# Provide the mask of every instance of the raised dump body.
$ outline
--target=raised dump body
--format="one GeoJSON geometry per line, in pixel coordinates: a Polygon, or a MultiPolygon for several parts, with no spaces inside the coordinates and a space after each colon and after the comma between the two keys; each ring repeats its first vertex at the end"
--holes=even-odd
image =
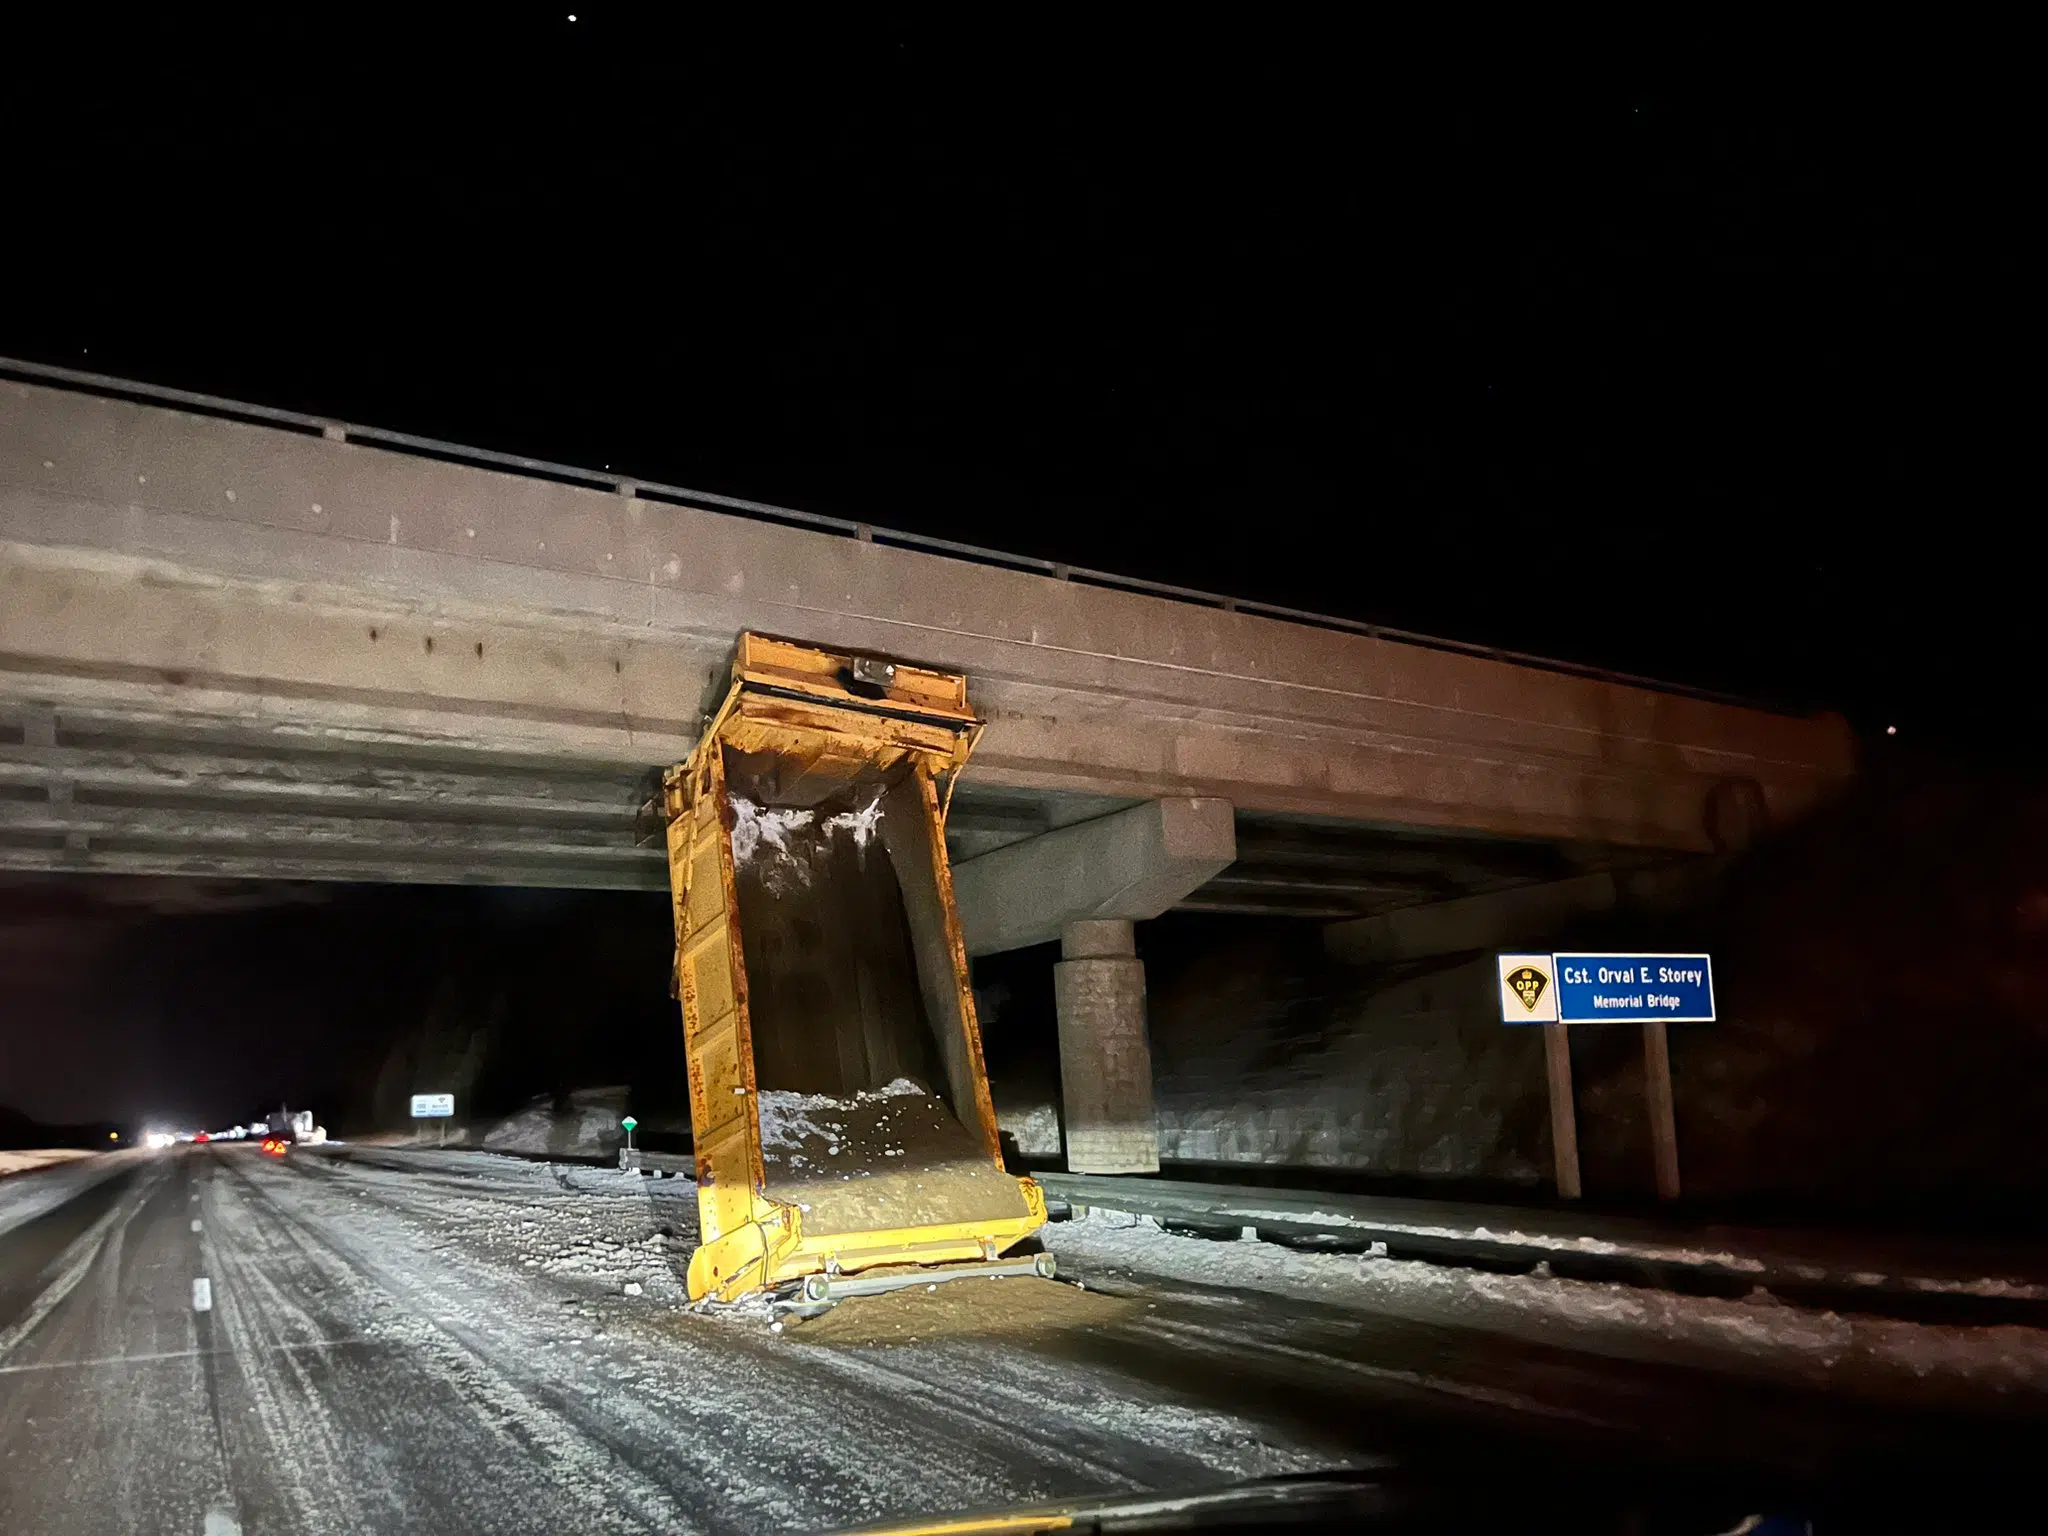
{"type": "Polygon", "coordinates": [[[1045,1222],[1039,1186],[1004,1171],[943,835],[943,801],[978,732],[961,676],[742,634],[730,692],[690,760],[664,776],[664,804],[692,1109],[702,1242],[688,1266],[691,1296],[730,1299],[803,1281],[814,1298],[863,1270],[857,1290],[881,1287],[880,1267],[989,1265],[1045,1222]]]}

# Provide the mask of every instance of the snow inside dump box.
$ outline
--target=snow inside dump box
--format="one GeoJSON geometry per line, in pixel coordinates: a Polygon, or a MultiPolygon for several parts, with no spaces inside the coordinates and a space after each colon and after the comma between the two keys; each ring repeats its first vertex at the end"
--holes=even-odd
{"type": "Polygon", "coordinates": [[[898,1079],[880,1089],[846,1096],[807,1095],[784,1090],[763,1090],[759,1096],[763,1157],[770,1196],[799,1204],[806,1235],[940,1224],[985,1217],[993,1211],[1024,1210],[1013,1179],[995,1166],[981,1145],[939,1097],[909,1079],[898,1079]]]}
{"type": "Polygon", "coordinates": [[[799,1206],[806,1235],[1017,1218],[1029,1214],[1017,1181],[1001,1169],[980,1122],[975,1096],[980,1064],[962,1008],[933,859],[934,819],[908,773],[830,785],[811,779],[800,797],[729,753],[730,826],[768,1197],[799,1206]]]}

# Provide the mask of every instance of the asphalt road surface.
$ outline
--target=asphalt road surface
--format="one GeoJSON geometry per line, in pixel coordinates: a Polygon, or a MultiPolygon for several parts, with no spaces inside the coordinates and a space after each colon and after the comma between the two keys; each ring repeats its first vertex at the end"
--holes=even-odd
{"type": "Polygon", "coordinates": [[[1175,1489],[1334,1467],[1380,1468],[1422,1487],[1496,1483],[1535,1503],[1646,1497],[1709,1513],[1924,1507],[1959,1515],[2025,1480],[2040,1427],[2039,1341],[2021,1330],[1877,1332],[1775,1308],[1734,1317],[1649,1311],[1615,1287],[1487,1279],[1456,1271],[1360,1282],[1359,1262],[1123,1229],[1052,1233],[1064,1271],[1087,1285],[985,1280],[847,1304],[822,1321],[772,1332],[765,1316],[683,1312],[679,1274],[695,1231],[689,1184],[469,1155],[297,1151],[281,1165],[248,1148],[195,1149],[140,1161],[0,1235],[0,1532],[754,1531],[819,1528],[1100,1490],[1175,1489]]]}

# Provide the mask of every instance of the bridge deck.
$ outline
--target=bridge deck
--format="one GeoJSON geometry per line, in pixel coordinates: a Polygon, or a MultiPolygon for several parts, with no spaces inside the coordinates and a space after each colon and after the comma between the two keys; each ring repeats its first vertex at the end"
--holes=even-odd
{"type": "Polygon", "coordinates": [[[58,850],[178,842],[162,789],[198,797],[210,751],[234,759],[210,804],[234,810],[249,849],[290,841],[308,877],[325,877],[331,849],[365,830],[324,823],[342,791],[357,794],[351,816],[402,823],[442,809],[385,877],[450,866],[609,884],[634,855],[591,827],[631,799],[639,774],[686,752],[722,685],[734,634],[747,627],[963,669],[990,725],[970,775],[979,790],[1105,806],[1154,795],[1215,795],[1254,815],[1667,852],[1705,851],[1735,825],[1793,819],[1853,772],[1847,727],[1612,680],[1127,589],[429,456],[419,450],[42,385],[0,380],[0,695],[19,734],[0,738],[0,842],[58,850]],[[488,829],[548,827],[523,864],[488,829]]]}

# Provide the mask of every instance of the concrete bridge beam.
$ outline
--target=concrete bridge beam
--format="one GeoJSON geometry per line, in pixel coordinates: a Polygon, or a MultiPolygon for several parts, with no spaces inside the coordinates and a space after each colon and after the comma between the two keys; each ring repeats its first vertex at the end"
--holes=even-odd
{"type": "Polygon", "coordinates": [[[677,761],[724,690],[733,636],[747,628],[963,670],[989,729],[974,758],[975,782],[1018,791],[1127,799],[1216,796],[1250,812],[1531,839],[1568,839],[1674,851],[1715,852],[1753,823],[1783,825],[1831,793],[1854,769],[1842,721],[1796,719],[1438,642],[1416,643],[1333,621],[1305,622],[894,544],[554,480],[257,423],[0,380],[0,704],[218,715],[300,730],[462,737],[480,751],[547,757],[565,766],[677,761]],[[1727,782],[1752,784],[1746,799],[1709,800],[1727,782]]]}
{"type": "Polygon", "coordinates": [[[1406,906],[1366,917],[1325,925],[1323,935],[1326,952],[1341,963],[1375,965],[1517,946],[1551,938],[1573,922],[1626,909],[1658,909],[1675,906],[1706,888],[1727,865],[1726,857],[1704,857],[1639,868],[1598,872],[1559,881],[1524,885],[1438,902],[1406,906]]]}
{"type": "Polygon", "coordinates": [[[953,875],[969,955],[994,953],[1058,940],[1070,925],[1095,920],[1135,921],[1159,916],[1232,863],[1236,857],[1234,814],[1229,802],[1212,797],[1157,800],[1010,844],[958,865],[953,875]]]}

